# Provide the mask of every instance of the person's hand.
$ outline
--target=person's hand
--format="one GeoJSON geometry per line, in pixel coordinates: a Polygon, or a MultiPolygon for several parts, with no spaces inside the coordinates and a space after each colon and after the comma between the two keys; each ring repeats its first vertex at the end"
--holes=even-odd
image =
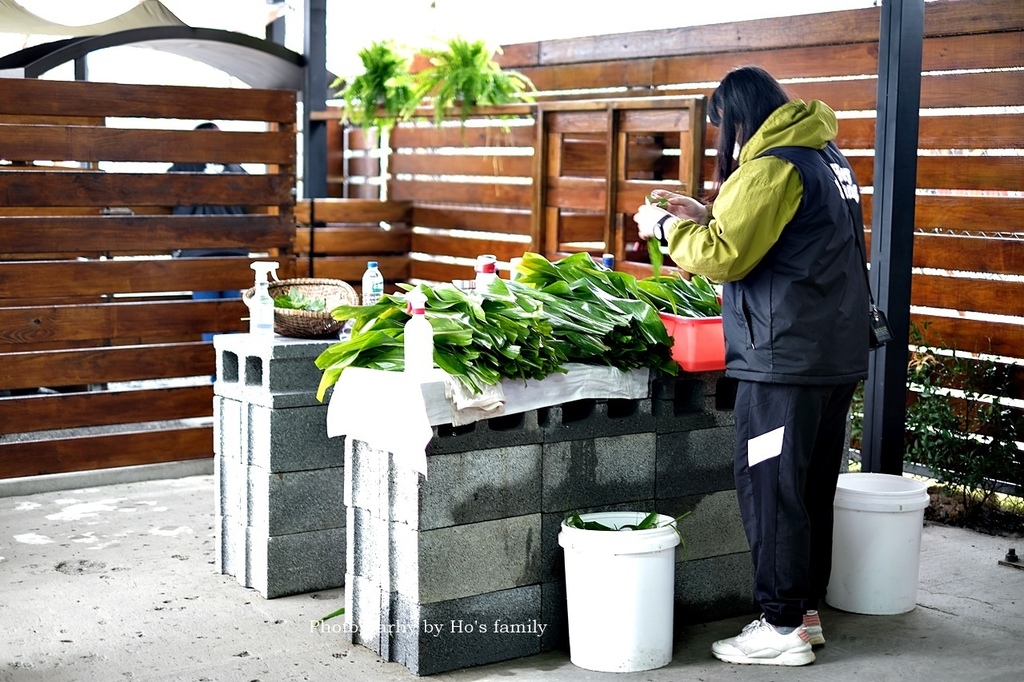
{"type": "Polygon", "coordinates": [[[707,207],[691,197],[662,189],[653,190],[650,196],[656,200],[661,199],[665,202],[657,202],[659,206],[677,217],[696,222],[703,225],[707,225],[707,207]]]}
{"type": "Polygon", "coordinates": [[[634,215],[634,220],[638,228],[639,235],[641,239],[646,240],[652,237],[656,237],[659,241],[665,238],[663,228],[665,222],[675,217],[673,214],[666,210],[652,204],[644,204],[639,207],[634,215]]]}

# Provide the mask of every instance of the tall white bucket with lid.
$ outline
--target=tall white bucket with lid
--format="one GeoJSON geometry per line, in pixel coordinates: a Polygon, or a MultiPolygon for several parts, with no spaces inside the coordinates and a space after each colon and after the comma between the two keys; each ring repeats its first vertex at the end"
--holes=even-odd
{"type": "Polygon", "coordinates": [[[901,476],[873,473],[847,473],[840,475],[834,503],[835,522],[834,526],[832,570],[825,601],[834,608],[855,613],[875,615],[888,615],[908,612],[915,608],[920,564],[920,549],[924,509],[930,504],[926,484],[901,476]]]}
{"type": "MultiPolygon", "coordinates": [[[[558,540],[564,551],[568,619],[571,663],[581,668],[603,672],[634,672],[662,667],[672,661],[675,560],[675,548],[680,542],[670,516],[659,516],[658,527],[646,530],[600,531],[571,528],[563,522],[558,540]]],[[[599,512],[580,515],[584,521],[595,521],[614,528],[629,524],[637,524],[647,515],[641,512],[599,512]]]]}

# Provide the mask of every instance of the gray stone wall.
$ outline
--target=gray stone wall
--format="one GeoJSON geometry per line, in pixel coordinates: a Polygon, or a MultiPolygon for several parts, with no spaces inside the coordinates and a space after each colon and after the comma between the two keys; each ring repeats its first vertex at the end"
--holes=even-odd
{"type": "MultiPolygon", "coordinates": [[[[326,437],[326,405],[314,399],[320,373],[312,362],[330,342],[277,339],[263,342],[243,334],[217,337],[216,452],[219,569],[268,598],[345,585],[351,639],[422,676],[568,646],[563,550],[557,545],[561,521],[571,512],[628,510],[687,516],[679,523],[686,544],[677,550],[675,605],[677,638],[686,626],[752,611],[750,563],[736,503],[732,472],[733,425],[727,383],[719,372],[652,379],[648,398],[637,400],[581,400],[461,426],[437,425],[428,450],[428,477],[395,465],[393,456],[367,442],[326,437]]],[[[616,603],[608,602],[609,624],[614,627],[616,603]]]]}
{"type": "MultiPolygon", "coordinates": [[[[353,620],[352,639],[422,676],[567,647],[564,562],[558,539],[561,521],[572,511],[642,510],[677,516],[691,512],[680,524],[686,545],[677,551],[675,610],[679,626],[752,611],[750,562],[736,504],[732,473],[733,431],[731,413],[718,407],[720,373],[653,380],[649,399],[578,401],[458,427],[438,425],[428,451],[428,477],[395,466],[393,456],[363,441],[350,441],[346,447],[346,504],[348,516],[347,611],[353,620]]],[[[616,603],[609,601],[609,626],[614,626],[616,603]]]]}

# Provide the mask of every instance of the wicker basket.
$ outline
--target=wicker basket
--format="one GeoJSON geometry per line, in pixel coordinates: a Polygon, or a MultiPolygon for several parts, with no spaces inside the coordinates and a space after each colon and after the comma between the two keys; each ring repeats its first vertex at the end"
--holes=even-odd
{"type": "MultiPolygon", "coordinates": [[[[269,283],[269,293],[272,298],[289,295],[293,289],[297,289],[308,298],[323,299],[326,303],[326,312],[316,312],[275,307],[275,332],[284,336],[302,338],[320,338],[335,334],[345,325],[345,320],[337,320],[332,317],[329,311],[340,305],[354,305],[358,303],[358,298],[353,288],[347,283],[341,280],[320,278],[294,278],[269,283]]],[[[242,296],[247,306],[255,293],[255,288],[249,288],[242,296]]]]}

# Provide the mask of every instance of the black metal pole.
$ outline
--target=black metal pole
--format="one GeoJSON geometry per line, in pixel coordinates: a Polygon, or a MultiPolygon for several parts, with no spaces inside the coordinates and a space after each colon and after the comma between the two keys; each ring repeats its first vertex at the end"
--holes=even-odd
{"type": "Polygon", "coordinates": [[[303,100],[303,174],[304,196],[309,199],[327,197],[327,122],[323,120],[313,120],[312,113],[326,110],[327,80],[326,57],[326,0],[305,0],[304,54],[306,61],[303,100]]]}
{"type": "Polygon", "coordinates": [[[267,24],[265,31],[265,39],[279,45],[285,45],[286,39],[286,21],[285,17],[279,17],[267,24]]]}
{"type": "Polygon", "coordinates": [[[881,10],[872,221],[870,279],[877,303],[887,314],[894,338],[885,346],[872,353],[865,390],[862,447],[863,471],[901,475],[903,466],[912,258],[913,248],[924,13],[924,0],[884,0],[881,10]]]}
{"type": "Polygon", "coordinates": [[[74,79],[77,81],[88,81],[88,69],[87,56],[84,55],[74,58],[74,79]]]}

